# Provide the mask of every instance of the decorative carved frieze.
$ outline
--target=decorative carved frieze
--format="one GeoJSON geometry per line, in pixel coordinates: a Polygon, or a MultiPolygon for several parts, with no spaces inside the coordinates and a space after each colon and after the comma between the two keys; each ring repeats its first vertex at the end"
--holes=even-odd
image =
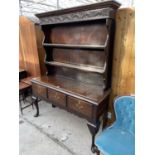
{"type": "Polygon", "coordinates": [[[113,18],[113,14],[115,12],[113,12],[114,10],[110,8],[102,8],[104,9],[100,9],[85,11],[79,12],[66,14],[54,16],[51,16],[40,18],[40,23],[41,25],[48,24],[66,23],[68,22],[85,21],[95,19],[112,18],[113,18]]]}

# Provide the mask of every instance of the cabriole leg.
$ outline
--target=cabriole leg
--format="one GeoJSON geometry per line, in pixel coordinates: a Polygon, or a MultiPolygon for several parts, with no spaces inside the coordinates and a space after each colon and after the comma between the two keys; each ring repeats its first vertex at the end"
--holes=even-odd
{"type": "Polygon", "coordinates": [[[99,155],[99,151],[96,146],[94,142],[95,140],[96,133],[98,132],[100,124],[100,122],[99,122],[95,124],[88,123],[87,125],[89,129],[92,136],[92,141],[91,150],[93,153],[97,153],[97,155],[99,155]]]}
{"type": "Polygon", "coordinates": [[[34,117],[38,117],[39,115],[39,109],[38,102],[38,98],[35,98],[33,104],[34,102],[34,104],[36,108],[36,115],[35,113],[34,117]]]}

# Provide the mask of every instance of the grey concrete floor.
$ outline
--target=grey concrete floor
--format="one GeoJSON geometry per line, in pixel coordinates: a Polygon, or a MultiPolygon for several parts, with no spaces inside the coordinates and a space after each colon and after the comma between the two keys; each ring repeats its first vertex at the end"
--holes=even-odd
{"type": "Polygon", "coordinates": [[[32,116],[35,114],[35,109],[32,109],[32,107],[29,107],[23,110],[24,115],[23,113],[22,117],[20,114],[19,125],[20,123],[19,134],[19,154],[22,155],[95,155],[90,151],[91,145],[91,135],[87,127],[87,121],[79,117],[65,111],[57,107],[56,108],[52,108],[51,104],[48,104],[48,103],[44,101],[40,101],[39,103],[40,111],[40,116],[36,118],[32,116]]]}

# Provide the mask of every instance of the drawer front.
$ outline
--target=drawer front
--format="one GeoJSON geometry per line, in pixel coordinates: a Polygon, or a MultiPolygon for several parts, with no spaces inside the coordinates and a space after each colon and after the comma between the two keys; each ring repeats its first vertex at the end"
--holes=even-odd
{"type": "Polygon", "coordinates": [[[43,86],[36,84],[32,83],[32,87],[33,93],[34,95],[39,96],[45,98],[47,98],[47,91],[46,90],[47,88],[43,86]]]}
{"type": "Polygon", "coordinates": [[[85,101],[78,99],[77,99],[73,97],[68,96],[67,101],[69,102],[67,104],[69,109],[71,109],[80,113],[90,118],[92,117],[92,105],[85,101]]]}
{"type": "Polygon", "coordinates": [[[58,104],[66,106],[66,95],[60,92],[50,89],[48,89],[48,98],[51,102],[58,103],[58,104]]]}

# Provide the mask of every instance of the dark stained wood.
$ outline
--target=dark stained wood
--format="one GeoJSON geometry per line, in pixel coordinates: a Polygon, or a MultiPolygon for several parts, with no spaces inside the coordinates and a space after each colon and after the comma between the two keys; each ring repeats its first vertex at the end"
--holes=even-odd
{"type": "Polygon", "coordinates": [[[104,93],[103,88],[100,86],[94,85],[90,85],[80,82],[78,82],[75,80],[68,79],[60,76],[41,76],[43,77],[39,77],[32,80],[32,82],[34,85],[34,89],[38,86],[37,91],[37,92],[41,89],[42,89],[46,87],[59,91],[68,95],[70,95],[84,100],[87,101],[91,102],[93,104],[99,104],[103,99],[104,101],[105,94],[104,96],[105,92],[104,93]],[[36,85],[39,84],[43,86],[43,88],[40,86],[36,85]]]}
{"type": "MultiPolygon", "coordinates": [[[[61,66],[61,67],[56,66],[53,68],[49,68],[49,72],[54,70],[55,75],[60,76],[64,76],[62,77],[67,78],[78,82],[81,82],[93,85],[98,85],[102,86],[103,90],[106,86],[105,85],[105,79],[104,74],[101,74],[88,71],[87,72],[85,71],[79,70],[72,68],[65,67],[61,66]]],[[[79,65],[81,65],[80,63],[79,65]]]]}
{"type": "Polygon", "coordinates": [[[65,14],[70,13],[81,11],[90,10],[102,8],[108,8],[117,9],[120,5],[121,4],[115,1],[109,0],[108,1],[97,3],[92,4],[88,5],[75,7],[66,9],[59,10],[46,12],[47,13],[36,14],[36,16],[40,18],[50,16],[57,15],[61,15],[65,14]]]}
{"type": "Polygon", "coordinates": [[[76,44],[78,45],[68,44],[55,44],[47,43],[43,43],[43,46],[57,47],[60,48],[68,48],[69,49],[70,48],[75,49],[79,48],[77,49],[91,49],[104,50],[106,46],[107,45],[100,46],[102,45],[82,45],[76,44]]]}
{"type": "MultiPolygon", "coordinates": [[[[105,21],[100,21],[102,22],[89,22],[85,24],[86,23],[81,23],[74,25],[76,24],[68,24],[55,27],[52,27],[50,35],[51,33],[50,39],[53,44],[63,44],[80,45],[90,45],[90,48],[94,45],[104,45],[107,39],[107,34],[108,32],[105,23],[105,21]],[[57,35],[60,34],[62,35],[57,35]]],[[[103,47],[105,46],[101,46],[103,47]]],[[[45,40],[46,42],[46,39],[45,40]]]]}
{"type": "Polygon", "coordinates": [[[23,82],[19,82],[19,91],[21,91],[25,89],[32,87],[31,86],[23,82]]]}
{"type": "Polygon", "coordinates": [[[32,88],[34,95],[44,97],[42,98],[47,98],[47,88],[43,86],[35,84],[34,85],[33,83],[32,88]]]}
{"type": "Polygon", "coordinates": [[[84,115],[85,115],[90,118],[92,118],[92,112],[93,106],[88,103],[88,102],[77,99],[73,97],[68,96],[67,98],[68,104],[67,103],[68,108],[72,109],[73,110],[83,114],[84,115]]]}
{"type": "Polygon", "coordinates": [[[59,62],[70,64],[74,64],[79,66],[79,64],[84,65],[88,65],[92,66],[101,67],[103,68],[106,60],[106,52],[98,50],[88,50],[76,49],[72,50],[74,49],[57,48],[53,48],[52,50],[51,48],[51,53],[53,49],[53,57],[50,58],[50,61],[54,61],[59,62]],[[87,59],[84,58],[87,57],[87,59]]]}
{"type": "Polygon", "coordinates": [[[61,93],[57,91],[50,89],[48,89],[48,99],[53,103],[60,104],[66,106],[66,95],[63,93],[61,93]]]}
{"type": "Polygon", "coordinates": [[[22,81],[20,80],[27,77],[27,73],[26,70],[19,68],[19,81],[22,81]]]}
{"type": "Polygon", "coordinates": [[[38,117],[39,115],[39,109],[38,100],[39,102],[38,97],[32,97],[34,105],[35,105],[36,109],[36,115],[35,113],[34,117],[38,117]]]}
{"type": "Polygon", "coordinates": [[[82,65],[78,66],[75,64],[70,64],[58,62],[52,61],[54,62],[44,62],[47,64],[55,66],[61,66],[70,68],[75,69],[76,69],[89,72],[104,73],[105,69],[102,67],[103,68],[99,67],[96,67],[88,65],[82,65]]]}
{"type": "Polygon", "coordinates": [[[99,119],[95,124],[88,123],[87,125],[90,132],[92,136],[92,143],[91,150],[93,153],[97,153],[97,155],[99,154],[99,150],[98,149],[95,145],[94,140],[95,142],[95,136],[99,129],[100,123],[99,119]]]}
{"type": "Polygon", "coordinates": [[[26,92],[31,91],[31,85],[28,84],[24,82],[19,82],[19,105],[21,113],[22,115],[23,113],[23,109],[28,108],[26,107],[32,106],[33,108],[33,102],[29,101],[26,101],[30,103],[24,106],[22,104],[22,100],[25,104],[26,96],[25,98],[25,93],[28,93],[26,92]]]}
{"type": "MultiPolygon", "coordinates": [[[[97,149],[94,143],[95,136],[99,128],[101,116],[105,116],[101,119],[106,123],[108,102],[110,92],[111,80],[111,68],[114,30],[115,22],[115,12],[119,5],[119,3],[112,1],[107,1],[101,3],[85,6],[49,12],[41,14],[37,14],[37,17],[39,17],[41,26],[45,36],[43,43],[45,50],[45,65],[47,69],[47,73],[46,76],[37,77],[32,80],[33,90],[33,97],[36,101],[38,97],[52,103],[54,105],[64,109],[86,119],[87,119],[89,128],[92,135],[92,151],[96,153],[97,149]]],[[[38,104],[36,103],[36,108],[38,108],[38,104]]]]}

